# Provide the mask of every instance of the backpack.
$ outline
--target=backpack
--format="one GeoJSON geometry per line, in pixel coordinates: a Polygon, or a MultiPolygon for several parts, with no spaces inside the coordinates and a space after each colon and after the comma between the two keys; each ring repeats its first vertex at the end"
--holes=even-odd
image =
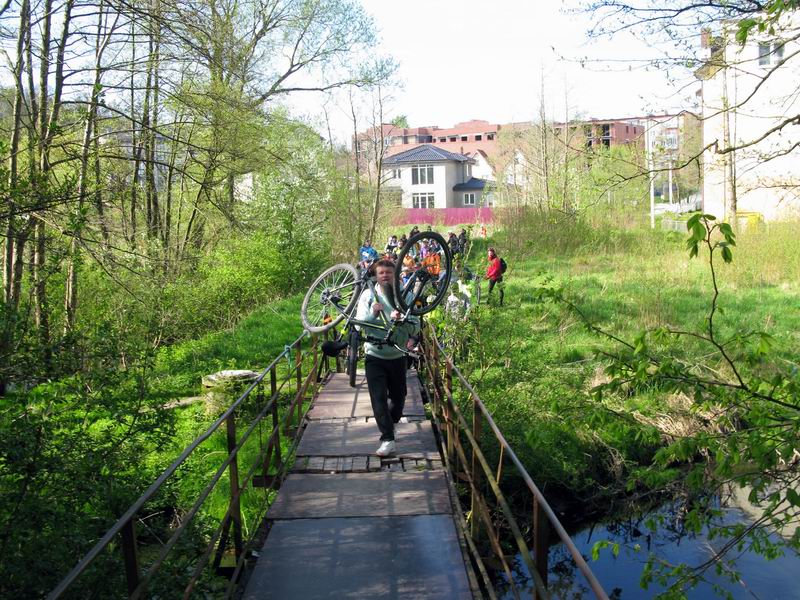
{"type": "Polygon", "coordinates": [[[501,257],[500,258],[500,268],[501,274],[505,273],[507,269],[507,264],[505,260],[501,257]]]}

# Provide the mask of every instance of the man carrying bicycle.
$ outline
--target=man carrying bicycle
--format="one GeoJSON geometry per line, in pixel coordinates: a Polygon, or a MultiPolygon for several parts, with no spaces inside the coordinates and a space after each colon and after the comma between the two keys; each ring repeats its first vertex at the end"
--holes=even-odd
{"type": "MultiPolygon", "coordinates": [[[[384,457],[394,453],[396,448],[394,430],[394,425],[401,420],[407,391],[406,386],[406,356],[400,348],[405,348],[414,343],[408,339],[419,331],[419,320],[415,317],[409,317],[406,321],[395,328],[392,338],[394,345],[365,342],[365,371],[374,417],[380,431],[380,445],[376,452],[378,456],[384,457]]],[[[356,316],[357,320],[374,323],[378,325],[399,319],[403,316],[394,307],[394,279],[395,263],[388,259],[382,259],[374,263],[376,282],[374,292],[368,288],[362,292],[359,298],[356,316]]]]}

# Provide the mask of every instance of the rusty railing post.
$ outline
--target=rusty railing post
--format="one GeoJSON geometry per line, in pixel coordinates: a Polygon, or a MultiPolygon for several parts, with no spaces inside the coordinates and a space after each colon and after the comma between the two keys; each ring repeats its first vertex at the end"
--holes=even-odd
{"type": "Polygon", "coordinates": [[[438,399],[441,403],[440,372],[439,353],[435,338],[431,339],[431,351],[433,367],[432,366],[433,380],[432,382],[434,391],[434,397],[438,399]]]}
{"type": "MultiPolygon", "coordinates": [[[[328,356],[323,354],[322,362],[326,373],[330,371],[330,361],[328,356]]],[[[326,330],[324,333],[324,339],[326,342],[330,340],[330,330],[326,330]]],[[[315,360],[316,358],[316,352],[315,354],[315,360]]]]}
{"type": "MultiPolygon", "coordinates": [[[[296,395],[295,400],[296,410],[296,427],[299,428],[301,423],[303,397],[301,399],[301,393],[303,384],[302,379],[303,362],[304,358],[302,351],[302,339],[297,341],[295,349],[296,375],[296,395]]],[[[293,423],[295,419],[292,415],[293,423]]]]}
{"type": "Polygon", "coordinates": [[[455,455],[455,437],[458,433],[454,417],[454,412],[451,405],[454,401],[452,395],[452,364],[447,360],[445,363],[444,398],[445,405],[447,406],[447,452],[450,464],[453,466],[453,474],[458,477],[458,465],[455,463],[457,459],[455,455]]]}
{"type": "Polygon", "coordinates": [[[270,399],[275,399],[275,403],[277,404],[278,400],[276,397],[277,389],[277,377],[276,366],[273,365],[270,371],[270,399]]]}
{"type": "MultiPolygon", "coordinates": [[[[235,555],[237,562],[243,551],[242,526],[240,499],[240,491],[238,465],[238,453],[233,456],[229,465],[229,474],[231,498],[231,518],[233,525],[235,555]]],[[[235,410],[226,419],[227,446],[229,455],[235,450],[237,443],[236,437],[235,410]]]]}
{"type": "MultiPolygon", "coordinates": [[[[533,530],[534,561],[537,571],[546,587],[547,584],[548,559],[549,541],[549,521],[536,496],[533,497],[533,530]]],[[[534,586],[534,600],[539,600],[540,596],[534,586]]]]}
{"type": "Polygon", "coordinates": [[[480,486],[481,469],[478,457],[478,451],[480,448],[481,437],[483,425],[482,420],[482,415],[477,400],[473,397],[473,408],[472,433],[475,440],[475,444],[472,448],[471,457],[470,478],[472,482],[470,504],[471,517],[470,528],[470,535],[475,542],[480,534],[480,522],[477,516],[479,509],[479,504],[482,493],[480,486]]]}
{"type": "Polygon", "coordinates": [[[134,516],[121,529],[121,536],[123,557],[128,593],[130,597],[139,585],[140,576],[134,516]]]}
{"type": "MultiPolygon", "coordinates": [[[[276,368],[274,365],[270,370],[270,398],[272,402],[271,412],[272,420],[272,429],[270,433],[270,440],[275,434],[274,447],[274,459],[276,467],[276,471],[280,472],[282,465],[280,431],[280,425],[277,392],[277,375],[276,368]]],[[[270,465],[266,465],[267,470],[270,465]]],[[[268,476],[267,471],[264,476],[268,476]]]]}

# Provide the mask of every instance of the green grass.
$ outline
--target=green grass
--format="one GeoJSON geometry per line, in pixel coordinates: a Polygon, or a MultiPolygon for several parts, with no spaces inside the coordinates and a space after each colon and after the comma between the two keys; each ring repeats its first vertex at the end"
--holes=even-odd
{"type": "MultiPolygon", "coordinates": [[[[256,310],[231,329],[215,333],[159,350],[149,383],[151,396],[168,401],[176,398],[196,396],[201,393],[201,377],[223,369],[248,369],[260,372],[302,333],[300,306],[302,296],[298,295],[256,310]]],[[[194,451],[188,460],[168,482],[151,504],[157,507],[162,504],[184,512],[193,504],[228,454],[224,424],[194,451]]],[[[167,467],[219,414],[223,407],[214,412],[208,411],[204,401],[174,410],[175,420],[174,443],[157,448],[147,457],[146,465],[155,475],[167,467]]],[[[197,527],[208,533],[208,527],[215,527],[228,509],[230,497],[229,479],[227,471],[214,488],[202,507],[197,527]]],[[[241,497],[244,534],[249,536],[259,524],[256,519],[263,513],[265,501],[275,493],[247,486],[241,497]]],[[[244,477],[267,442],[271,429],[271,419],[267,417],[248,440],[238,454],[240,477],[244,477]]],[[[254,394],[237,414],[237,439],[241,437],[251,420],[262,406],[256,404],[254,394]]],[[[279,397],[280,417],[293,396],[294,383],[291,379],[279,397]]],[[[278,366],[278,380],[279,386],[289,369],[289,360],[282,360],[278,366]]],[[[282,455],[285,459],[291,441],[281,435],[282,455]]],[[[231,404],[242,390],[230,393],[231,404]]],[[[269,395],[269,383],[265,383],[265,395],[269,395]]]]}
{"type": "Polygon", "coordinates": [[[202,376],[224,369],[248,369],[259,371],[266,367],[287,345],[293,342],[303,331],[300,316],[301,294],[256,310],[230,330],[215,332],[200,338],[162,349],[157,356],[151,381],[152,393],[169,398],[195,395],[199,391],[202,376]]]}
{"type": "MultiPolygon", "coordinates": [[[[513,241],[505,231],[486,241],[476,240],[470,262],[477,272],[485,270],[485,246],[494,244],[509,263],[505,291],[505,307],[485,306],[474,312],[474,330],[469,335],[469,352],[461,364],[536,481],[546,488],[554,488],[585,498],[618,492],[633,465],[646,464],[661,441],[657,431],[630,418],[634,410],[650,417],[672,411],[661,393],[644,391],[627,398],[611,398],[599,403],[587,392],[604,378],[604,363],[596,351],[614,349],[614,343],[591,332],[563,306],[534,300],[536,286],[544,277],[557,281],[594,324],[628,341],[640,330],[662,326],[698,331],[705,326],[712,292],[709,268],[703,258],[689,260],[682,234],[660,232],[576,228],[550,232],[542,230],[519,233],[513,241]]],[[[741,234],[732,265],[717,264],[722,314],[717,316],[717,332],[723,338],[743,330],[763,330],[773,335],[783,359],[797,361],[800,332],[800,225],[784,224],[741,234]]],[[[708,350],[690,342],[685,349],[686,355],[708,360],[708,350]]]]}

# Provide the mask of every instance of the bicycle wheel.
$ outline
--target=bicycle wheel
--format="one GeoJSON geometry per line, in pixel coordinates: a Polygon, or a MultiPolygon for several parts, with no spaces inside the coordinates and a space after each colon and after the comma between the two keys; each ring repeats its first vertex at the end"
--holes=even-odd
{"type": "Polygon", "coordinates": [[[361,283],[355,268],[351,265],[343,263],[329,268],[319,275],[310,287],[304,298],[301,309],[301,316],[304,327],[310,332],[317,333],[327,331],[341,322],[345,315],[350,315],[358,299],[361,283]]]}
{"type": "Polygon", "coordinates": [[[443,237],[436,232],[428,231],[413,235],[400,252],[395,270],[395,299],[398,307],[402,312],[410,308],[413,315],[423,315],[435,309],[446,296],[452,273],[453,262],[450,250],[443,237]],[[404,262],[409,255],[414,257],[416,269],[412,272],[405,282],[403,282],[403,270],[404,262]]]}
{"type": "Polygon", "coordinates": [[[346,368],[349,378],[349,383],[350,387],[356,387],[356,373],[358,360],[360,339],[359,338],[359,332],[353,327],[352,327],[348,337],[347,362],[346,368]]]}

